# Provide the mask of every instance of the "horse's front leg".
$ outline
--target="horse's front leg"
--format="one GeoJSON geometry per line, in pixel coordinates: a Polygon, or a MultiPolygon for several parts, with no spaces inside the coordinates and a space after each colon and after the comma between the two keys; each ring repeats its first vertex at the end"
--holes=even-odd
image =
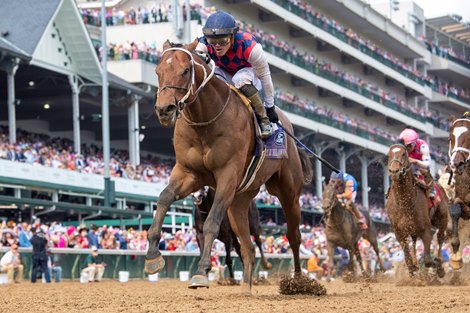
{"type": "MultiPolygon", "coordinates": [[[[431,247],[432,236],[431,229],[427,229],[429,230],[425,230],[422,236],[422,238],[424,249],[424,263],[426,268],[430,268],[433,264],[431,256],[430,245],[431,247]]],[[[415,245],[416,247],[415,240],[413,243],[414,248],[414,252],[416,250],[415,245]]]]}
{"type": "Polygon", "coordinates": [[[327,281],[330,281],[332,276],[332,273],[334,265],[334,253],[336,246],[331,241],[327,241],[328,259],[328,266],[327,277],[327,281]]]}
{"type": "Polygon", "coordinates": [[[450,208],[450,214],[452,221],[452,238],[451,242],[452,248],[452,253],[450,257],[450,263],[453,270],[457,270],[461,269],[463,265],[462,256],[459,252],[460,245],[459,234],[459,226],[458,228],[460,218],[462,213],[462,209],[460,204],[455,202],[450,208]]]}
{"type": "Polygon", "coordinates": [[[418,237],[416,236],[412,236],[411,247],[411,256],[414,269],[414,271],[418,271],[419,269],[419,262],[417,258],[417,250],[416,252],[417,245],[416,245],[418,237]]]}
{"type": "Polygon", "coordinates": [[[196,186],[197,181],[195,177],[182,170],[182,168],[177,164],[174,168],[171,175],[169,185],[163,190],[157,203],[157,208],[153,220],[153,222],[148,232],[149,248],[146,255],[144,271],[148,274],[154,274],[159,272],[163,269],[165,262],[159,249],[159,244],[161,237],[161,232],[164,218],[171,204],[176,200],[184,198],[197,189],[200,186],[196,186]]]}
{"type": "Polygon", "coordinates": [[[407,266],[409,272],[409,276],[412,277],[414,276],[415,268],[413,258],[410,252],[408,239],[406,238],[402,239],[400,239],[398,240],[401,246],[404,253],[405,258],[405,262],[407,266]]]}
{"type": "Polygon", "coordinates": [[[443,261],[442,252],[442,246],[445,240],[445,233],[444,228],[442,228],[438,230],[437,238],[438,244],[437,260],[437,265],[436,263],[438,277],[440,277],[441,278],[445,276],[445,271],[443,267],[443,264],[442,259],[443,261]]]}
{"type": "Polygon", "coordinates": [[[193,277],[192,277],[188,287],[193,289],[201,287],[209,288],[209,281],[207,275],[211,268],[211,264],[210,257],[213,243],[219,233],[220,225],[227,212],[228,207],[232,203],[236,187],[233,181],[226,181],[222,182],[218,182],[214,200],[208,216],[204,224],[203,230],[204,238],[204,245],[197,271],[193,277]]]}

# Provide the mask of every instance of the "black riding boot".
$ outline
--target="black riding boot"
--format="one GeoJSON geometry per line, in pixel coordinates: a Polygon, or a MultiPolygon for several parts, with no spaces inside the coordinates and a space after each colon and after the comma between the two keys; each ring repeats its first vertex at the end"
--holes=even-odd
{"type": "Polygon", "coordinates": [[[273,129],[270,122],[266,112],[266,108],[265,108],[259,92],[252,84],[241,86],[240,91],[248,97],[260,123],[261,133],[261,137],[264,139],[268,137],[273,134],[273,129]]]}
{"type": "Polygon", "coordinates": [[[423,172],[424,179],[428,189],[429,196],[432,200],[435,196],[435,194],[434,183],[433,185],[434,180],[430,172],[428,171],[423,172]]]}

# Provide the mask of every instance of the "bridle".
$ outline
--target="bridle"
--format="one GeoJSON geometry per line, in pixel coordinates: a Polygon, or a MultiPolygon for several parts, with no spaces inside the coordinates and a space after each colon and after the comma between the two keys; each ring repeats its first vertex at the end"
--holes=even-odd
{"type": "Polygon", "coordinates": [[[197,97],[199,93],[214,75],[215,69],[215,64],[213,60],[209,58],[204,58],[209,62],[209,66],[211,70],[209,74],[207,72],[205,66],[194,60],[193,54],[188,50],[181,47],[174,47],[164,50],[162,56],[169,51],[181,51],[185,53],[190,57],[191,65],[191,76],[187,87],[169,85],[165,85],[159,88],[157,94],[157,99],[162,91],[169,89],[174,89],[186,91],[185,95],[181,99],[177,100],[174,96],[177,110],[177,117],[178,119],[181,115],[190,126],[205,126],[211,124],[221,116],[229,102],[231,92],[229,86],[229,94],[225,104],[221,111],[216,116],[210,120],[205,122],[194,122],[187,117],[183,111],[186,106],[196,101],[197,97]],[[193,90],[196,85],[195,76],[195,64],[202,68],[204,75],[204,79],[194,93],[193,90]],[[193,95],[193,100],[186,102],[191,95],[193,95]]]}
{"type": "MultiPolygon", "coordinates": [[[[404,160],[398,158],[393,153],[393,158],[388,163],[388,170],[392,177],[401,176],[411,169],[411,166],[406,157],[405,161],[402,161],[404,160]],[[400,167],[400,169],[394,171],[390,170],[390,167],[392,163],[394,163],[395,162],[399,163],[400,167]]],[[[391,151],[393,147],[403,147],[404,149],[407,154],[406,147],[400,144],[395,144],[390,147],[391,151]]]]}
{"type": "MultiPolygon", "coordinates": [[[[463,147],[457,146],[453,148],[451,146],[451,140],[449,140],[449,153],[448,151],[449,157],[449,162],[453,162],[452,161],[455,157],[457,153],[465,153],[467,154],[467,158],[466,156],[464,164],[465,167],[470,159],[470,149],[465,148],[463,147]]],[[[466,118],[461,118],[455,120],[452,125],[452,129],[454,128],[455,124],[455,123],[460,121],[470,123],[470,120],[466,118]]]]}
{"type": "MultiPolygon", "coordinates": [[[[330,204],[328,208],[330,209],[326,213],[324,209],[324,218],[325,222],[328,226],[333,227],[335,226],[335,224],[331,224],[331,222],[329,218],[331,215],[334,209],[339,203],[339,201],[336,195],[336,183],[334,183],[332,189],[330,198],[332,199],[330,204]]],[[[343,217],[342,221],[344,219],[344,215],[343,217]]],[[[341,220],[340,225],[342,222],[341,220]]]]}

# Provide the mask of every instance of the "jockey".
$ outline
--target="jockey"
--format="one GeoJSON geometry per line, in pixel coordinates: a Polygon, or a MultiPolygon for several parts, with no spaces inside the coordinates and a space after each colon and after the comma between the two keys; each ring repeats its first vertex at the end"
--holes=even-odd
{"type": "Polygon", "coordinates": [[[261,138],[267,138],[274,132],[270,122],[277,123],[279,120],[274,106],[273,87],[270,71],[266,56],[261,45],[253,35],[247,32],[239,31],[236,22],[232,15],[222,11],[219,11],[209,16],[203,28],[204,37],[199,39],[199,43],[196,49],[209,54],[217,66],[216,73],[227,81],[231,83],[250,99],[255,112],[260,123],[261,133],[261,138]],[[265,101],[264,105],[260,93],[260,89],[264,89],[265,101]]]}
{"type": "Polygon", "coordinates": [[[432,200],[435,195],[435,191],[433,185],[433,178],[430,172],[429,167],[431,162],[430,151],[429,146],[425,140],[419,139],[419,135],[416,131],[412,129],[406,128],[400,133],[399,138],[407,148],[409,161],[415,168],[413,169],[414,171],[422,174],[424,178],[424,181],[429,191],[429,196],[432,200]]]}
{"type": "Polygon", "coordinates": [[[366,221],[363,218],[355,204],[355,200],[357,193],[357,187],[358,187],[356,179],[352,175],[345,173],[341,172],[337,173],[333,172],[332,173],[329,180],[336,180],[336,186],[337,196],[340,201],[346,205],[346,209],[348,209],[354,217],[356,222],[362,230],[368,229],[366,221]]]}

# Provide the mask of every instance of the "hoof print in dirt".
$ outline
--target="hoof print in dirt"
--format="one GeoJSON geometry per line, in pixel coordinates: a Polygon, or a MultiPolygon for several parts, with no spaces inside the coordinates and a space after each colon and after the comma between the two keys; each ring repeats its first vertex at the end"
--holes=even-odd
{"type": "Polygon", "coordinates": [[[240,282],[239,282],[232,278],[226,278],[228,279],[218,280],[217,283],[218,285],[225,286],[231,286],[240,285],[240,282]]]}
{"type": "Polygon", "coordinates": [[[287,276],[283,277],[280,282],[279,293],[285,295],[295,295],[302,294],[320,296],[326,295],[327,291],[326,288],[315,280],[310,278],[305,275],[297,275],[293,277],[287,276]]]}
{"type": "Polygon", "coordinates": [[[254,285],[271,285],[271,284],[268,279],[267,279],[263,277],[262,277],[258,279],[254,279],[253,282],[254,285]]]}

